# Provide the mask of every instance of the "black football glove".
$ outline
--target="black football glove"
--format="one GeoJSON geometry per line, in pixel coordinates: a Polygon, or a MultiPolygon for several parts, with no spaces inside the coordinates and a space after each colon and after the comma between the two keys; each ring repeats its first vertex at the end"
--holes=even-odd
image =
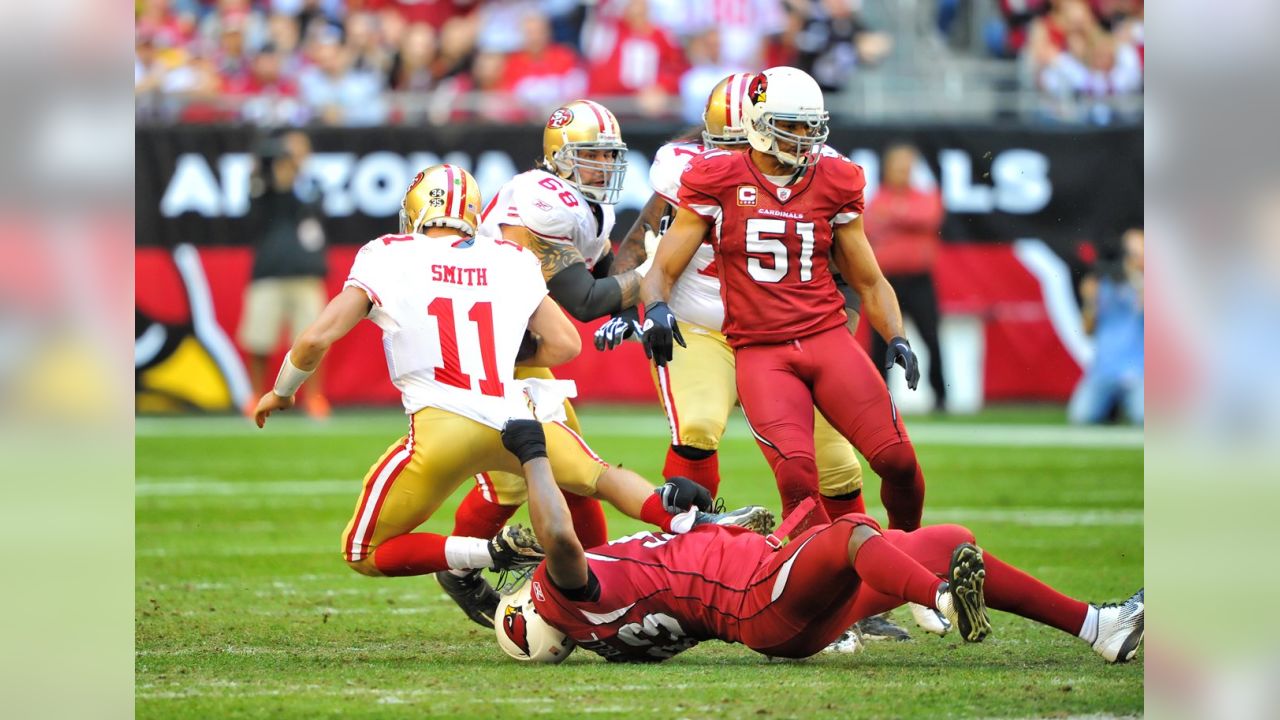
{"type": "Polygon", "coordinates": [[[601,325],[594,335],[594,344],[598,351],[612,350],[621,345],[624,340],[634,335],[639,335],[641,331],[641,325],[639,319],[639,306],[634,306],[620,312],[601,325]]]}
{"type": "Polygon", "coordinates": [[[664,366],[673,359],[674,346],[673,341],[683,347],[688,347],[679,330],[676,318],[665,302],[658,301],[647,306],[645,310],[645,319],[641,328],[641,341],[647,357],[651,358],[657,366],[664,366]]]}
{"type": "Polygon", "coordinates": [[[906,339],[897,335],[889,342],[883,368],[887,371],[891,369],[895,363],[903,367],[909,389],[914,391],[917,387],[920,377],[918,360],[906,339]]]}
{"type": "Polygon", "coordinates": [[[700,510],[708,511],[712,508],[713,500],[708,490],[694,481],[688,478],[677,476],[655,489],[655,493],[660,496],[665,510],[672,515],[683,513],[695,504],[700,510]]]}

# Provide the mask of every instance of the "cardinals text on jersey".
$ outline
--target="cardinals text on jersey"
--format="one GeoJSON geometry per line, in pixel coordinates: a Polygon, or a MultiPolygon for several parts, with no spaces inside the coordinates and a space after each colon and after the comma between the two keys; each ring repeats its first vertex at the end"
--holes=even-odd
{"type": "Polygon", "coordinates": [[[862,169],[842,156],[825,154],[793,184],[781,188],[764,175],[744,152],[711,151],[692,159],[680,179],[679,206],[695,213],[710,224],[725,311],[724,333],[732,346],[783,343],[837,327],[845,322],[844,301],[835,284],[830,267],[834,228],[857,218],[862,212],[865,179],[862,169]]]}

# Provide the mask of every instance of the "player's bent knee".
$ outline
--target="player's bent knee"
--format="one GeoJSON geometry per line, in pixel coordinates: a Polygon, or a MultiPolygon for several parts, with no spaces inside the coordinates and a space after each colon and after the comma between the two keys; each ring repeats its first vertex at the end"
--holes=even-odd
{"type": "Polygon", "coordinates": [[[942,525],[930,526],[927,530],[939,536],[944,544],[951,547],[964,543],[976,543],[976,539],[972,531],[968,528],[964,526],[955,524],[944,524],[942,525]]]}
{"type": "Polygon", "coordinates": [[[903,442],[891,445],[877,453],[868,460],[872,468],[882,479],[892,482],[904,479],[909,480],[914,479],[919,464],[911,442],[903,442]]]}
{"type": "Polygon", "coordinates": [[[347,565],[356,572],[371,577],[382,577],[383,573],[378,569],[373,559],[372,553],[359,560],[346,560],[347,565]]]}

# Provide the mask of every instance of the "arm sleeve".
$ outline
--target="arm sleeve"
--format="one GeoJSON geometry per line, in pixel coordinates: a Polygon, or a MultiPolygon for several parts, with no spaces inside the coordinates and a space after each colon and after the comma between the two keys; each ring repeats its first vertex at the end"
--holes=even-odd
{"type": "Polygon", "coordinates": [[[615,258],[614,252],[610,249],[606,249],[605,253],[593,267],[591,271],[593,277],[599,279],[611,276],[610,271],[614,262],[615,258]]]}
{"type": "Polygon", "coordinates": [[[615,277],[595,279],[583,263],[575,263],[559,272],[548,281],[547,286],[553,299],[567,312],[578,321],[586,322],[621,311],[622,294],[620,285],[615,277]]]}

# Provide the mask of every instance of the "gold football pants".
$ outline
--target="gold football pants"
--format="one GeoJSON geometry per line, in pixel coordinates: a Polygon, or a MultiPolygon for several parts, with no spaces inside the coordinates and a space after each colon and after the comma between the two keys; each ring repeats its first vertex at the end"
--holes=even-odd
{"type": "MultiPolygon", "coordinates": [[[[728,416],[738,400],[736,387],[734,353],[723,334],[705,327],[682,323],[682,333],[688,347],[674,346],[673,360],[664,367],[651,366],[654,382],[669,423],[672,445],[683,445],[705,450],[716,450],[726,427],[728,416]]],[[[846,494],[862,488],[862,466],[852,446],[815,408],[815,458],[818,466],[820,493],[829,497],[846,494]]]]}

